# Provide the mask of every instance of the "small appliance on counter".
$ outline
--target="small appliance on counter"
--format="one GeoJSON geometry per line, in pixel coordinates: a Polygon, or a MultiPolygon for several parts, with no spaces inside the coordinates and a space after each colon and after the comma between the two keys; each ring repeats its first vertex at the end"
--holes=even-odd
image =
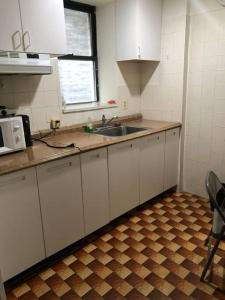
{"type": "Polygon", "coordinates": [[[28,115],[17,115],[22,117],[22,119],[24,132],[26,147],[29,147],[33,145],[31,132],[30,125],[30,120],[28,115]]]}
{"type": "Polygon", "coordinates": [[[0,107],[0,155],[14,152],[25,149],[29,146],[32,146],[32,139],[31,135],[29,117],[26,115],[15,115],[15,113],[9,110],[5,107],[0,107]]]}

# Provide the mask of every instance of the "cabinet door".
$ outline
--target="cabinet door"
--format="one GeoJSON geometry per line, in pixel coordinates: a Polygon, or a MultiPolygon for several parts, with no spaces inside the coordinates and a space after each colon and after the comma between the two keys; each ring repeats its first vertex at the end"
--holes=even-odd
{"type": "Polygon", "coordinates": [[[45,243],[46,255],[49,256],[63,249],[77,241],[84,236],[83,211],[82,198],[81,183],[80,162],[79,155],[67,158],[48,163],[37,167],[37,171],[41,206],[43,225],[45,243]]]}
{"type": "Polygon", "coordinates": [[[37,182],[35,168],[25,170],[6,175],[0,177],[0,241],[0,264],[2,273],[3,281],[5,281],[37,263],[45,258],[43,236],[40,211],[37,182]]]}
{"type": "Polygon", "coordinates": [[[109,222],[109,209],[108,186],[108,177],[107,154],[107,149],[103,148],[105,149],[101,149],[82,154],[81,157],[82,182],[83,194],[84,211],[85,227],[85,234],[87,235],[104,226],[109,222]]]}
{"type": "Polygon", "coordinates": [[[160,61],[161,43],[161,33],[162,11],[162,0],[116,0],[116,21],[117,61],[138,60],[160,61]]]}
{"type": "Polygon", "coordinates": [[[138,141],[134,140],[118,144],[108,147],[108,157],[109,179],[109,186],[110,208],[110,216],[111,220],[127,212],[135,207],[139,205],[139,181],[138,154],[139,156],[138,141]]]}
{"type": "Polygon", "coordinates": [[[149,200],[163,192],[164,184],[164,162],[165,140],[165,132],[152,135],[140,139],[140,198],[140,202],[143,203],[149,200]]]}
{"type": "Polygon", "coordinates": [[[176,128],[171,130],[166,131],[166,135],[165,154],[165,169],[164,186],[164,190],[167,190],[177,185],[178,181],[178,177],[179,157],[179,144],[180,128],[176,128]]]}
{"type": "Polygon", "coordinates": [[[162,12],[162,4],[161,0],[138,0],[137,11],[138,9],[138,27],[137,25],[138,33],[137,35],[138,39],[138,45],[140,50],[140,54],[139,59],[144,60],[148,60],[159,61],[161,54],[161,34],[162,12]]]}
{"type": "Polygon", "coordinates": [[[129,60],[138,59],[139,51],[137,41],[137,0],[116,0],[116,25],[117,47],[117,61],[124,61],[129,60]]]}
{"type": "Polygon", "coordinates": [[[23,50],[22,45],[22,33],[20,17],[19,3],[18,0],[9,0],[5,1],[0,1],[0,26],[1,30],[0,41],[0,50],[7,51],[21,51],[23,50]]]}
{"type": "Polygon", "coordinates": [[[65,22],[63,0],[19,0],[20,2],[21,17],[22,21],[24,46],[26,52],[31,52],[45,53],[56,54],[66,54],[66,43],[65,22]]]}

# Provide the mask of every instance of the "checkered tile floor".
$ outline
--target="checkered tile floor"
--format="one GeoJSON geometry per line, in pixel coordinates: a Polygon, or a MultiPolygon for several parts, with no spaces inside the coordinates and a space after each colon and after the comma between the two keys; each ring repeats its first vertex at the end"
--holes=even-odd
{"type": "Polygon", "coordinates": [[[81,250],[66,258],[52,267],[44,271],[32,279],[17,287],[8,294],[8,300],[55,300],[59,299],[66,300],[89,299],[89,300],[106,299],[118,300],[122,299],[139,300],[150,299],[154,300],[171,299],[179,300],[188,299],[199,299],[204,300],[225,299],[225,247],[223,243],[215,256],[212,283],[201,283],[199,279],[207,253],[203,243],[210,229],[211,214],[207,200],[186,193],[182,194],[177,193],[163,199],[156,204],[148,206],[126,221],[81,250]]]}

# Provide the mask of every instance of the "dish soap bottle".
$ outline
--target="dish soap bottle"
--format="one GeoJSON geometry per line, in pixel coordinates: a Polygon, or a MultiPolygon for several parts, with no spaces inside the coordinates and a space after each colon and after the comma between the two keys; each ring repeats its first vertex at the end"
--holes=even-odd
{"type": "Polygon", "coordinates": [[[87,132],[92,133],[93,131],[93,124],[91,118],[89,117],[87,121],[87,125],[86,126],[87,132]]]}

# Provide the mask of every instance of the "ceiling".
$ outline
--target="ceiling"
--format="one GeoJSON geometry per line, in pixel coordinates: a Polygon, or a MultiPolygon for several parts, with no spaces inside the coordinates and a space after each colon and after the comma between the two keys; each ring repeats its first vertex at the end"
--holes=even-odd
{"type": "Polygon", "coordinates": [[[76,2],[79,2],[88,4],[96,6],[98,6],[114,1],[112,0],[79,0],[76,2]]]}

